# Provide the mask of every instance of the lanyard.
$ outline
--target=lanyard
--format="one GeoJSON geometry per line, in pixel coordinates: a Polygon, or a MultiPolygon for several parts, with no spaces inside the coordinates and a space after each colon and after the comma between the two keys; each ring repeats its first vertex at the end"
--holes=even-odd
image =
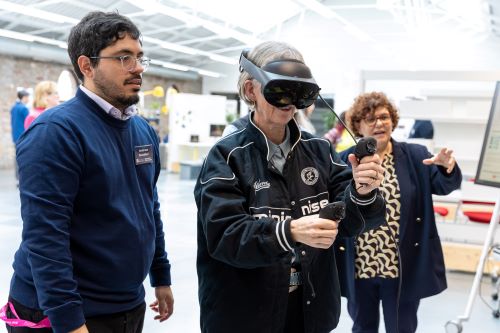
{"type": "Polygon", "coordinates": [[[0,320],[2,320],[8,325],[13,327],[17,327],[40,328],[50,328],[51,326],[49,319],[47,317],[37,323],[34,323],[26,320],[20,319],[16,312],[14,307],[10,301],[5,306],[0,309],[0,320]],[[16,318],[7,318],[6,311],[8,306],[12,313],[16,318]]]}

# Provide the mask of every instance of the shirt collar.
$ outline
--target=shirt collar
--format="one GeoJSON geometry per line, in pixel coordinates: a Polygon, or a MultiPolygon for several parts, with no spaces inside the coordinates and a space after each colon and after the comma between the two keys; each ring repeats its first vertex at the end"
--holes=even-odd
{"type": "Polygon", "coordinates": [[[280,144],[278,145],[269,140],[268,139],[269,148],[271,153],[271,157],[274,155],[281,155],[280,148],[283,153],[286,157],[290,151],[290,132],[288,126],[286,126],[285,129],[285,137],[284,141],[280,144]]]}
{"type": "Polygon", "coordinates": [[[90,98],[97,104],[107,113],[113,117],[117,119],[125,121],[134,116],[138,113],[136,105],[132,105],[126,108],[123,112],[118,109],[102,98],[82,85],[80,85],[80,89],[90,98]]]}
{"type": "MultiPolygon", "coordinates": [[[[253,121],[253,118],[255,111],[252,111],[249,116],[249,123],[248,127],[251,137],[257,140],[257,146],[259,150],[260,148],[265,155],[266,153],[266,160],[269,161],[274,153],[274,149],[268,143],[272,143],[265,135],[257,126],[253,121]]],[[[294,149],[299,142],[301,138],[301,132],[294,118],[292,118],[286,127],[287,131],[286,135],[286,139],[285,141],[289,148],[290,149],[284,148],[287,149],[287,154],[294,149]]]]}

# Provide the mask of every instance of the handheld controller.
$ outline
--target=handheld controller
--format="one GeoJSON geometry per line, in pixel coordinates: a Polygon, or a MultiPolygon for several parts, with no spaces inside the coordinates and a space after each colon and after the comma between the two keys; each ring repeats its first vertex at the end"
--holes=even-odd
{"type": "MultiPolygon", "coordinates": [[[[354,154],[358,162],[364,157],[367,156],[374,155],[377,149],[377,142],[375,138],[371,137],[362,137],[357,143],[355,147],[354,154]]],[[[361,185],[365,186],[368,184],[363,183],[361,185]]]]}
{"type": "Polygon", "coordinates": [[[344,211],[346,210],[345,203],[341,201],[335,201],[337,202],[330,203],[321,209],[319,213],[319,217],[322,218],[339,221],[340,220],[342,220],[345,216],[346,212],[344,211]]]}
{"type": "Polygon", "coordinates": [[[354,154],[359,162],[363,157],[373,155],[376,153],[377,149],[377,142],[375,138],[371,137],[364,137],[358,140],[354,152],[354,154]]]}

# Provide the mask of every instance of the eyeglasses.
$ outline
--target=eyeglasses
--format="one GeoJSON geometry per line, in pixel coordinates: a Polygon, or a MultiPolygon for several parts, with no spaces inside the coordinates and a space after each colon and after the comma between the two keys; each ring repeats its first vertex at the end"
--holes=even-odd
{"type": "Polygon", "coordinates": [[[115,59],[120,60],[123,68],[124,69],[130,72],[136,69],[137,63],[139,63],[143,68],[143,72],[146,72],[148,68],[151,61],[151,59],[147,57],[140,57],[138,58],[134,56],[130,55],[124,55],[120,56],[104,56],[90,57],[88,58],[95,59],[115,59]]]}
{"type": "Polygon", "coordinates": [[[368,126],[375,126],[377,121],[379,120],[383,123],[386,124],[391,120],[391,116],[389,114],[385,114],[378,117],[367,117],[363,118],[363,119],[368,126]]]}

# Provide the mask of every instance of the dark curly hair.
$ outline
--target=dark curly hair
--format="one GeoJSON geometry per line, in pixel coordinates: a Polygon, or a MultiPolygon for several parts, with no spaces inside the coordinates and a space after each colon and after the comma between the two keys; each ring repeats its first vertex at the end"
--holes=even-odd
{"type": "MultiPolygon", "coordinates": [[[[94,11],[89,13],[75,26],[71,30],[68,40],[68,53],[77,77],[83,82],[84,77],[78,66],[78,58],[82,55],[89,57],[99,56],[101,50],[113,44],[118,40],[125,38],[127,34],[132,38],[141,42],[141,34],[137,27],[131,20],[126,17],[114,12],[105,13],[105,12],[94,11]]],[[[99,59],[90,59],[93,67],[97,66],[99,59]]]]}
{"type": "Polygon", "coordinates": [[[380,92],[371,92],[362,94],[355,98],[353,105],[350,107],[349,111],[351,118],[351,126],[354,134],[359,137],[363,137],[359,130],[360,121],[369,116],[373,116],[376,109],[380,107],[385,107],[389,112],[392,123],[392,130],[396,129],[399,119],[399,115],[397,109],[384,93],[380,92]]]}

